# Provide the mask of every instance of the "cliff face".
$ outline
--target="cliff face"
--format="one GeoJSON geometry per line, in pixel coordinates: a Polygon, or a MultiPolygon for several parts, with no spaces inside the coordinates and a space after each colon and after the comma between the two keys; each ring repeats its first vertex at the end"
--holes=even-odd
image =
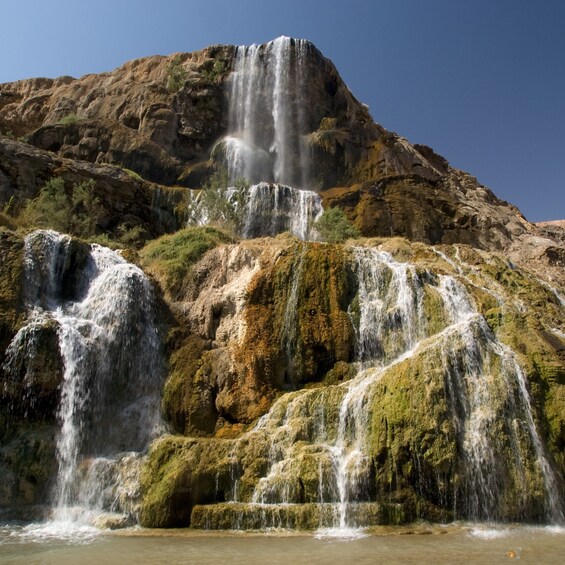
{"type": "Polygon", "coordinates": [[[309,528],[340,523],[342,509],[347,524],[399,523],[420,518],[439,520],[458,518],[558,521],[562,507],[565,433],[564,298],[544,281],[512,265],[505,257],[460,245],[429,246],[397,238],[364,240],[348,245],[308,244],[287,236],[234,243],[207,227],[164,237],[158,253],[149,246],[141,252],[142,265],[160,287],[166,302],[139,300],[140,271],[111,252],[50,232],[35,232],[25,240],[7,233],[0,239],[2,298],[1,416],[0,463],[5,479],[0,505],[22,517],[37,516],[37,505],[51,500],[61,449],[60,421],[69,371],[83,382],[77,390],[89,400],[76,409],[86,419],[75,427],[89,450],[73,459],[77,481],[94,481],[121,493],[119,503],[109,498],[98,510],[129,512],[146,526],[222,528],[287,526],[309,528]],[[146,342],[147,324],[132,314],[134,304],[167,320],[168,374],[162,388],[162,409],[169,431],[154,442],[147,459],[91,459],[93,422],[106,429],[104,449],[111,438],[122,451],[130,436],[138,438],[136,419],[147,409],[146,387],[162,386],[135,380],[157,357],[156,333],[146,342]],[[75,315],[81,354],[75,358],[65,327],[75,315]],[[101,351],[114,356],[108,368],[119,372],[108,379],[98,363],[101,351]],[[166,263],[179,256],[179,238],[187,251],[181,264],[166,263]],[[51,240],[65,245],[64,255],[44,246],[51,240]],[[104,278],[115,271],[124,273],[119,286],[104,278]],[[42,277],[32,279],[30,252],[42,277]],[[120,409],[111,419],[101,417],[115,406],[120,409]],[[53,299],[65,309],[64,317],[54,309],[53,299]],[[96,461],[108,461],[97,476],[96,461]],[[121,417],[126,423],[123,429],[112,424],[121,417]],[[62,265],[53,270],[52,256],[62,265]],[[31,310],[30,295],[38,304],[31,310]]]}
{"type": "Polygon", "coordinates": [[[564,324],[565,246],[561,224],[534,225],[467,173],[456,170],[428,147],[414,145],[378,125],[342,82],[334,66],[310,42],[280,38],[265,45],[246,47],[215,46],[196,53],[135,60],[112,72],[80,78],[34,79],[0,86],[0,132],[0,179],[0,472],[0,513],[8,508],[25,517],[47,502],[60,513],[72,506],[109,513],[104,520],[164,527],[232,528],[341,526],[459,518],[557,523],[565,521],[565,329],[564,324]],[[54,178],[53,194],[80,216],[96,211],[81,239],[42,229],[24,235],[19,210],[29,211],[29,202],[54,178]],[[307,241],[322,206],[342,208],[364,236],[341,245],[307,241]],[[191,213],[234,226],[227,207],[240,213],[238,235],[213,226],[185,228],[191,213]],[[130,230],[138,234],[121,254],[86,241],[98,236],[117,240],[130,230]],[[89,209],[84,200],[85,181],[91,191],[89,209]],[[222,213],[211,219],[212,205],[222,213]]]}
{"type": "MultiPolygon", "coordinates": [[[[444,159],[425,146],[413,146],[404,139],[374,123],[366,107],[359,103],[346,87],[332,63],[308,42],[282,38],[272,43],[251,48],[219,46],[171,57],[153,57],[132,61],[111,72],[79,78],[33,79],[0,85],[0,132],[9,133],[48,153],[36,153],[24,164],[20,162],[20,154],[31,151],[3,141],[0,201],[32,196],[48,176],[58,173],[59,167],[46,167],[46,163],[62,157],[80,163],[111,164],[134,171],[147,180],[167,186],[201,187],[216,165],[256,152],[254,158],[267,160],[267,171],[261,180],[277,180],[277,167],[288,169],[301,164],[303,187],[321,191],[325,206],[341,206],[365,236],[401,236],[429,243],[465,243],[485,249],[509,250],[515,241],[527,240],[526,250],[514,257],[560,267],[563,260],[562,242],[555,241],[554,232],[532,226],[515,208],[502,201],[466,173],[452,169],[444,159]],[[278,96],[268,100],[250,87],[254,81],[281,89],[278,96]],[[180,64],[182,81],[173,89],[167,88],[168,77],[174,64],[180,64]],[[288,66],[287,83],[268,74],[275,63],[288,66]],[[22,175],[22,167],[39,174],[22,175]],[[275,161],[269,174],[269,160],[275,161]]],[[[103,199],[124,200],[124,192],[112,182],[103,199]]],[[[299,172],[286,174],[300,185],[299,172]]],[[[173,201],[165,212],[169,217],[178,201],[173,201]]]]}
{"type": "MultiPolygon", "coordinates": [[[[562,298],[542,281],[511,265],[506,258],[458,244],[434,248],[400,239],[364,240],[361,246],[306,244],[284,237],[217,247],[192,266],[182,289],[169,302],[183,332],[177,334],[171,374],[165,386],[163,407],[173,433],[154,442],[142,477],[145,495],[141,513],[141,523],[150,526],[192,526],[206,528],[317,527],[336,523],[343,479],[350,509],[348,524],[393,523],[417,519],[444,520],[459,516],[539,520],[550,511],[530,434],[543,438],[550,467],[555,469],[556,493],[562,489],[563,466],[565,369],[562,298]],[[520,382],[528,382],[527,398],[520,382]],[[530,405],[533,421],[525,416],[530,405]]],[[[149,264],[145,266],[168,288],[164,274],[149,264]]]]}

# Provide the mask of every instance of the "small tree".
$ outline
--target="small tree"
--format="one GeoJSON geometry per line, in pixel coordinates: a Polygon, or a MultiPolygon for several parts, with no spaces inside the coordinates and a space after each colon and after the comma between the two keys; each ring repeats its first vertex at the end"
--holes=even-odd
{"type": "Polygon", "coordinates": [[[18,219],[23,226],[30,227],[50,228],[61,232],[67,232],[82,237],[89,237],[94,235],[96,231],[96,226],[103,213],[103,208],[99,200],[94,194],[95,183],[92,179],[76,184],[70,193],[65,190],[63,178],[53,178],[45,184],[36,198],[27,202],[18,219]]]}
{"type": "Polygon", "coordinates": [[[236,234],[241,231],[243,219],[243,209],[245,204],[246,192],[250,185],[246,179],[237,179],[234,183],[230,183],[228,172],[225,168],[221,167],[214,172],[207,183],[195,197],[192,192],[188,193],[186,207],[189,225],[213,225],[222,227],[236,234]]]}
{"type": "Polygon", "coordinates": [[[171,92],[176,92],[182,88],[187,78],[187,72],[182,65],[182,61],[179,55],[176,55],[173,59],[169,65],[167,69],[167,89],[171,92]]]}
{"type": "Polygon", "coordinates": [[[323,212],[320,218],[315,222],[313,227],[319,234],[322,240],[331,243],[340,243],[349,238],[354,238],[359,237],[359,232],[357,228],[351,224],[343,210],[339,208],[329,208],[323,212]]]}
{"type": "Polygon", "coordinates": [[[74,186],[71,198],[72,215],[69,227],[71,232],[83,237],[89,237],[95,235],[97,224],[103,215],[104,210],[99,198],[94,195],[94,190],[96,185],[94,179],[89,179],[74,186]]]}
{"type": "Polygon", "coordinates": [[[52,178],[43,186],[35,199],[28,201],[20,214],[18,219],[23,226],[30,227],[50,228],[58,231],[64,232],[68,231],[72,213],[69,198],[65,191],[63,178],[52,178]]]}

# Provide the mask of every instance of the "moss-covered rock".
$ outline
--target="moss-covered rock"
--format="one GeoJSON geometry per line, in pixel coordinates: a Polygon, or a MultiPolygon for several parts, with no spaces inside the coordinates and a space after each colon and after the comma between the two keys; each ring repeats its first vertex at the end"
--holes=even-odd
{"type": "MultiPolygon", "coordinates": [[[[353,362],[360,309],[354,252],[351,247],[277,242],[271,254],[263,254],[246,281],[245,298],[238,309],[245,322],[230,345],[191,339],[173,356],[174,371],[164,394],[180,419],[175,426],[185,434],[216,434],[216,438],[165,437],[153,446],[144,475],[145,496],[144,525],[189,525],[213,528],[262,525],[256,502],[268,503],[262,509],[271,522],[307,528],[323,526],[325,513],[341,499],[335,482],[338,450],[351,449],[348,509],[368,502],[391,503],[396,510],[370,519],[391,523],[418,518],[443,521],[458,516],[513,520],[545,520],[547,515],[547,484],[537,465],[540,457],[547,459],[559,489],[563,480],[564,410],[563,379],[563,308],[555,292],[527,272],[519,270],[503,258],[461,246],[434,249],[402,240],[376,240],[370,243],[415,266],[406,269],[405,284],[416,285],[421,307],[419,344],[408,358],[361,372],[353,362]],[[456,288],[465,288],[450,298],[467,301],[473,315],[457,323],[445,294],[456,288]],[[490,463],[474,448],[470,430],[476,428],[483,435],[494,458],[490,463]],[[548,447],[540,452],[534,435],[548,447]],[[207,428],[195,423],[201,418],[208,421],[207,428]],[[290,503],[290,510],[281,510],[280,503],[290,503]],[[348,401],[347,416],[339,415],[348,401]],[[254,426],[251,420],[265,414],[254,426]],[[329,506],[319,509],[320,499],[329,506]],[[475,404],[479,394],[484,405],[475,404]]],[[[380,293],[391,293],[393,274],[383,270],[380,293]]],[[[224,335],[221,321],[217,321],[214,335],[224,335]]],[[[234,284],[227,275],[221,284],[234,284]]]]}
{"type": "Polygon", "coordinates": [[[23,240],[12,233],[0,228],[0,365],[3,361],[4,352],[23,320],[23,298],[21,294],[24,267],[23,260],[23,240]]]}
{"type": "Polygon", "coordinates": [[[343,249],[337,246],[298,243],[284,251],[274,264],[258,272],[247,289],[248,298],[245,310],[246,324],[246,333],[236,352],[236,360],[255,381],[283,390],[299,387],[309,382],[322,380],[337,362],[349,362],[353,355],[354,332],[347,311],[355,291],[355,284],[343,249]]]}
{"type": "Polygon", "coordinates": [[[180,292],[184,281],[188,274],[191,266],[195,264],[207,251],[222,243],[230,242],[231,238],[222,231],[208,227],[200,228],[185,228],[173,234],[163,236],[147,244],[140,252],[143,267],[160,281],[164,289],[171,297],[176,298],[180,292]]]}
{"type": "Polygon", "coordinates": [[[141,525],[152,527],[187,527],[190,523],[190,517],[193,505],[215,502],[219,482],[218,475],[223,469],[217,462],[226,461],[222,454],[223,445],[213,440],[204,441],[170,436],[165,436],[156,441],[151,448],[148,459],[141,476],[141,483],[144,494],[140,518],[141,525]]]}

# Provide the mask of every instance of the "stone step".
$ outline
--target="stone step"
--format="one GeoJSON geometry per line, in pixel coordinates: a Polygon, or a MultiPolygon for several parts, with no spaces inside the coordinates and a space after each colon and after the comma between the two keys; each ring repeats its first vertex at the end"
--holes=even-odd
{"type": "MultiPolygon", "coordinates": [[[[260,530],[278,528],[304,530],[312,530],[320,528],[339,527],[342,508],[339,503],[274,504],[265,504],[229,502],[207,505],[196,505],[193,509],[191,519],[191,528],[213,530],[260,530]]],[[[377,525],[400,524],[408,522],[412,517],[405,515],[401,504],[370,502],[345,504],[345,523],[347,527],[367,527],[377,525]]]]}

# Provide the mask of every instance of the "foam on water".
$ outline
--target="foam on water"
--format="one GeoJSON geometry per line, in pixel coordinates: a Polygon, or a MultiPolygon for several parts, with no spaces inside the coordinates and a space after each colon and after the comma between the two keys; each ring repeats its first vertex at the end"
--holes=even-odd
{"type": "Polygon", "coordinates": [[[45,544],[57,541],[75,545],[84,544],[88,544],[104,535],[103,531],[93,526],[71,520],[65,521],[50,521],[43,523],[33,523],[20,528],[11,528],[10,536],[11,540],[23,543],[32,543],[45,544]]]}
{"type": "Polygon", "coordinates": [[[317,539],[327,539],[350,540],[357,540],[370,536],[363,528],[335,527],[333,528],[321,528],[315,531],[314,536],[317,539]]]}
{"type": "Polygon", "coordinates": [[[510,535],[511,531],[507,529],[501,529],[486,527],[477,527],[470,530],[469,533],[470,536],[485,540],[498,539],[506,537],[510,535]]]}

